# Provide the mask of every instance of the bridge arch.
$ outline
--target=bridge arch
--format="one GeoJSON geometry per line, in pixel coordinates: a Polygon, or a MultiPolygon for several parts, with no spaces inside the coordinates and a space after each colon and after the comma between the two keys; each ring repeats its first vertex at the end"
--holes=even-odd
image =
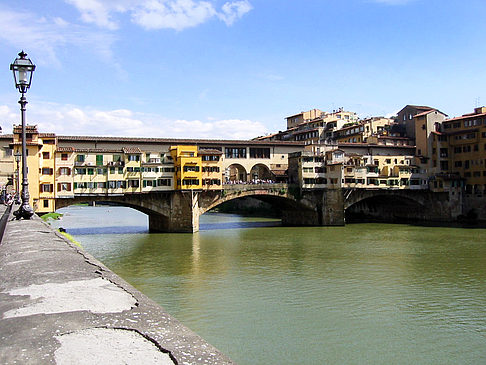
{"type": "Polygon", "coordinates": [[[149,230],[153,232],[192,232],[198,227],[198,221],[194,216],[192,208],[194,197],[190,192],[153,192],[145,194],[107,195],[94,195],[78,196],[68,199],[56,199],[56,208],[60,208],[76,204],[97,202],[129,207],[149,215],[149,230]]]}
{"type": "Polygon", "coordinates": [[[405,193],[398,191],[385,191],[364,191],[354,196],[347,199],[344,205],[345,211],[346,222],[367,221],[377,221],[394,222],[399,223],[425,220],[426,216],[426,205],[420,195],[414,196],[409,191],[405,193]]]}

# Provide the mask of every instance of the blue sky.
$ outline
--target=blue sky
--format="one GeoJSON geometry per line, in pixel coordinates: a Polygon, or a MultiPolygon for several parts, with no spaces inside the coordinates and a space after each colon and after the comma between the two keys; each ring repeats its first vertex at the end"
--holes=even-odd
{"type": "Polygon", "coordinates": [[[68,135],[99,135],[245,139],[284,129],[286,116],[314,108],[328,111],[339,107],[356,112],[362,117],[393,114],[407,104],[431,105],[453,117],[471,112],[476,105],[486,105],[486,50],[484,46],[486,31],[486,0],[205,0],[25,0],[21,2],[0,0],[0,66],[0,123],[5,133],[11,133],[11,126],[19,121],[19,99],[9,67],[22,48],[37,66],[32,86],[28,93],[27,119],[29,124],[38,124],[40,131],[68,135]]]}

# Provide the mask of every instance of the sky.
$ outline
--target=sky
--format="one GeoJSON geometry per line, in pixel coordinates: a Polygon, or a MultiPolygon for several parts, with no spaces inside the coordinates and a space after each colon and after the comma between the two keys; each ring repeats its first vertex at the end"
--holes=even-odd
{"type": "Polygon", "coordinates": [[[393,115],[407,104],[426,105],[437,108],[452,117],[472,112],[474,107],[486,104],[485,0],[151,0],[0,0],[0,125],[5,133],[11,133],[13,124],[20,124],[19,96],[9,66],[23,49],[37,66],[27,96],[27,124],[37,124],[40,132],[51,132],[61,135],[88,135],[181,138],[248,139],[286,129],[285,117],[314,108],[329,111],[342,107],[363,117],[393,115]]]}

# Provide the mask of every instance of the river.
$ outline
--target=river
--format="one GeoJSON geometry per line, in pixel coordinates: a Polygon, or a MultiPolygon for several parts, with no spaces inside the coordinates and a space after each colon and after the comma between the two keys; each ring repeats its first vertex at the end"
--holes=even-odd
{"type": "Polygon", "coordinates": [[[194,234],[148,234],[148,217],[130,208],[101,206],[97,207],[73,206],[58,211],[64,214],[62,220],[51,222],[54,227],[62,226],[80,242],[84,248],[115,272],[158,303],[182,322],[241,365],[252,364],[486,364],[486,229],[474,229],[383,224],[351,224],[344,227],[280,227],[277,219],[249,218],[229,214],[207,213],[201,217],[201,231],[194,234]]]}

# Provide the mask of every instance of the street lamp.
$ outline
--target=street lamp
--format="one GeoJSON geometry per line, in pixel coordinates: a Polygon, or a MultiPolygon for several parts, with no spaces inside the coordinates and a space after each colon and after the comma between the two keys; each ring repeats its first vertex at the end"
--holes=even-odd
{"type": "Polygon", "coordinates": [[[20,171],[19,166],[21,159],[22,154],[18,151],[17,150],[14,154],[15,160],[17,165],[16,172],[16,186],[15,203],[19,204],[20,202],[19,195],[20,197],[20,171]]]}
{"type": "Polygon", "coordinates": [[[29,58],[26,58],[27,54],[22,50],[18,55],[19,56],[10,66],[10,68],[13,72],[15,84],[21,95],[19,102],[21,106],[22,141],[22,190],[21,195],[22,203],[19,209],[13,213],[18,220],[22,218],[26,219],[30,219],[34,213],[33,209],[29,206],[29,198],[27,168],[27,160],[25,118],[25,114],[27,101],[25,97],[25,94],[30,87],[33,73],[35,66],[29,58]]]}

